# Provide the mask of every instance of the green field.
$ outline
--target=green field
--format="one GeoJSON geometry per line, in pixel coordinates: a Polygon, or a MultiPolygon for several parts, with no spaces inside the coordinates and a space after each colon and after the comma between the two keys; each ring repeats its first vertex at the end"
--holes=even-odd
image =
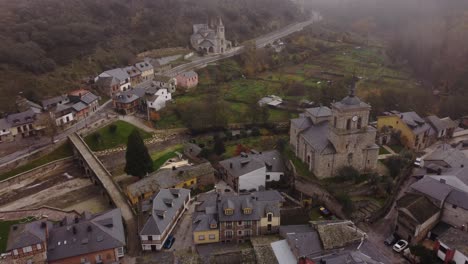
{"type": "Polygon", "coordinates": [[[84,139],[87,145],[94,151],[99,151],[114,148],[123,145],[127,144],[127,139],[131,132],[136,128],[139,132],[143,139],[150,138],[151,134],[144,131],[126,122],[119,120],[109,125],[104,127],[93,133],[85,137],[84,139]],[[114,133],[111,132],[110,127],[111,125],[115,125],[117,128],[114,133]],[[99,138],[95,137],[100,134],[99,138]]]}
{"type": "Polygon", "coordinates": [[[71,147],[68,142],[59,147],[55,150],[50,153],[32,161],[22,166],[16,168],[5,173],[0,175],[0,180],[4,180],[8,178],[35,168],[53,161],[72,156],[73,152],[71,147]]]}
{"type": "Polygon", "coordinates": [[[151,154],[151,157],[153,161],[153,170],[155,171],[159,170],[162,165],[168,160],[177,156],[176,152],[182,153],[183,149],[183,145],[179,144],[170,147],[160,152],[156,152],[151,154]]]}

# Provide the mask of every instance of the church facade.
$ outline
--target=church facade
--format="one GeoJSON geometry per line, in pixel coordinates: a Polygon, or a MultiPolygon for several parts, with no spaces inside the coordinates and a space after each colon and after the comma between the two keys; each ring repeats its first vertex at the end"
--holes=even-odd
{"type": "Polygon", "coordinates": [[[362,172],[371,171],[376,168],[379,148],[375,143],[376,133],[376,129],[368,125],[369,120],[370,106],[355,96],[353,86],[349,95],[342,100],[331,104],[331,108],[324,106],[308,109],[298,118],[291,120],[290,135],[290,143],[297,157],[304,162],[317,178],[326,178],[335,176],[338,170],[344,166],[351,166],[362,172]]]}
{"type": "Polygon", "coordinates": [[[200,52],[203,52],[207,54],[221,54],[232,48],[232,42],[225,39],[225,29],[221,18],[217,18],[216,22],[211,21],[209,24],[193,24],[193,33],[190,39],[191,44],[194,49],[200,52]]]}

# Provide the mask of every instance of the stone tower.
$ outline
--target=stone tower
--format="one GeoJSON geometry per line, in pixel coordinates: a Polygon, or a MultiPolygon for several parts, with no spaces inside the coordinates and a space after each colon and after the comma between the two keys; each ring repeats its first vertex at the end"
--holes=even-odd
{"type": "Polygon", "coordinates": [[[370,145],[374,144],[375,136],[375,131],[370,131],[368,125],[371,106],[361,101],[355,94],[357,80],[355,78],[353,84],[350,88],[349,95],[340,101],[332,104],[331,112],[332,112],[328,134],[328,138],[335,148],[337,157],[340,161],[338,163],[349,165],[359,169],[366,168],[367,155],[366,150],[370,145]]]}
{"type": "Polygon", "coordinates": [[[221,18],[219,18],[217,19],[216,30],[217,36],[222,40],[224,41],[225,39],[225,29],[221,18]]]}

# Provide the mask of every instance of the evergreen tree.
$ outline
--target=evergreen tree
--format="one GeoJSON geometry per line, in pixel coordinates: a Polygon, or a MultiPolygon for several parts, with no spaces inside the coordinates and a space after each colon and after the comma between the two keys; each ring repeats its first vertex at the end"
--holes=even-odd
{"type": "Polygon", "coordinates": [[[135,176],[142,178],[148,173],[153,171],[153,163],[151,158],[140,134],[138,130],[134,129],[128,138],[127,144],[126,157],[126,161],[125,172],[130,175],[135,176]]]}
{"type": "Polygon", "coordinates": [[[225,152],[225,148],[224,143],[222,138],[217,135],[215,135],[214,138],[214,152],[218,155],[220,155],[224,153],[225,152]]]}

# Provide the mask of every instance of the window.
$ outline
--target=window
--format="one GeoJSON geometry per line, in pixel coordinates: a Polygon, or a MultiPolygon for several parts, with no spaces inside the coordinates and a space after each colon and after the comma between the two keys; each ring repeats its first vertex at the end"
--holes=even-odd
{"type": "Polygon", "coordinates": [[[270,180],[270,175],[266,175],[266,180],[270,180]]]}
{"type": "Polygon", "coordinates": [[[227,239],[232,239],[233,237],[233,231],[227,231],[226,230],[225,235],[227,239]]]}
{"type": "Polygon", "coordinates": [[[267,225],[267,230],[270,231],[272,230],[272,225],[270,224],[267,225]]]}
{"type": "Polygon", "coordinates": [[[250,237],[252,232],[250,231],[252,230],[244,230],[244,236],[249,237],[250,237]]]}
{"type": "Polygon", "coordinates": [[[447,251],[447,250],[444,246],[440,245],[439,250],[445,254],[447,251]]]}
{"type": "Polygon", "coordinates": [[[224,210],[226,216],[227,215],[233,215],[233,211],[235,211],[231,208],[227,208],[224,210]]]}
{"type": "Polygon", "coordinates": [[[82,257],[84,258],[81,258],[80,263],[84,263],[87,262],[87,258],[86,257],[82,257]]]}
{"type": "Polygon", "coordinates": [[[242,221],[238,221],[238,226],[241,226],[242,225],[242,221]]]}
{"type": "Polygon", "coordinates": [[[14,255],[18,255],[18,250],[16,249],[14,249],[13,252],[14,255]]]}
{"type": "Polygon", "coordinates": [[[199,235],[198,238],[200,240],[205,240],[205,236],[203,235],[199,235]]]}
{"type": "Polygon", "coordinates": [[[40,250],[42,249],[42,245],[41,244],[37,244],[36,247],[39,251],[40,250]]]}
{"type": "Polygon", "coordinates": [[[272,221],[272,213],[269,213],[267,214],[268,222],[270,222],[272,221]]]}
{"type": "Polygon", "coordinates": [[[213,240],[217,237],[213,234],[210,234],[209,236],[209,240],[213,240]]]}
{"type": "Polygon", "coordinates": [[[361,129],[362,125],[362,118],[360,117],[358,118],[357,127],[359,129],[361,129]]]}
{"type": "Polygon", "coordinates": [[[26,247],[23,248],[23,253],[27,253],[32,252],[32,247],[30,246],[26,247]]]}
{"type": "Polygon", "coordinates": [[[232,229],[232,225],[233,227],[232,222],[226,222],[225,226],[226,224],[226,228],[231,229],[232,229]]]}
{"type": "Polygon", "coordinates": [[[148,236],[148,241],[152,241],[153,240],[152,236],[148,236]]]}
{"type": "Polygon", "coordinates": [[[239,236],[243,235],[242,234],[242,230],[239,230],[238,233],[239,236]]]}
{"type": "Polygon", "coordinates": [[[117,249],[117,256],[120,257],[124,256],[124,249],[125,248],[121,247],[117,249]]]}
{"type": "Polygon", "coordinates": [[[246,220],[248,221],[244,221],[244,228],[250,228],[252,225],[252,221],[250,220],[246,220]]]}
{"type": "Polygon", "coordinates": [[[244,214],[251,214],[252,212],[252,208],[244,208],[243,211],[244,214]]]}
{"type": "Polygon", "coordinates": [[[351,119],[347,119],[346,124],[346,129],[349,130],[351,129],[351,119]]]}
{"type": "Polygon", "coordinates": [[[336,129],[337,123],[337,118],[335,115],[334,120],[334,126],[336,129]]]}

